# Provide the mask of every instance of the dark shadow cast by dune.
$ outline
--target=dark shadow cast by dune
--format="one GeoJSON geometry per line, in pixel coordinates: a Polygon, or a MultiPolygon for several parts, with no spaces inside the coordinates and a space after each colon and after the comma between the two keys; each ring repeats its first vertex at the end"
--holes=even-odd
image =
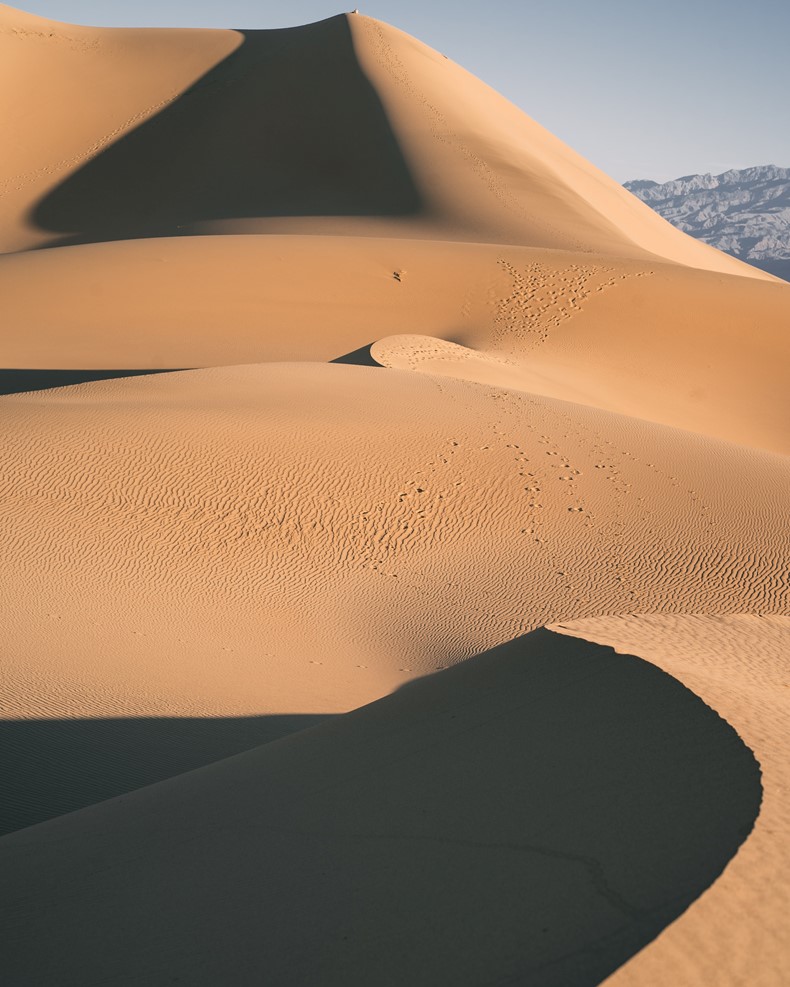
{"type": "Polygon", "coordinates": [[[89,382],[174,372],[174,370],[183,368],[171,369],[132,369],[100,370],[60,369],[0,369],[0,395],[5,395],[45,390],[89,382]]]}
{"type": "Polygon", "coordinates": [[[316,725],[327,718],[321,715],[272,715],[234,718],[151,718],[0,721],[0,750],[2,754],[2,778],[0,782],[0,835],[8,833],[165,779],[316,725]]]}
{"type": "MultiPolygon", "coordinates": [[[[730,726],[683,685],[649,663],[592,643],[540,630],[443,672],[416,681],[378,702],[166,783],[9,836],[0,842],[3,893],[0,908],[15,931],[3,955],[7,974],[20,987],[50,982],[45,971],[56,970],[63,987],[91,982],[167,984],[177,979],[199,987],[266,983],[359,987],[375,984],[476,987],[482,984],[579,987],[597,986],[678,917],[719,875],[752,829],[761,801],[760,771],[754,757],[730,726]]],[[[216,728],[207,722],[190,724],[189,746],[216,728]]],[[[106,727],[106,744],[118,748],[112,731],[135,729],[116,722],[106,727]]],[[[19,739],[35,738],[36,725],[17,725],[19,739]]],[[[78,733],[82,726],[51,728],[78,733]]]]}
{"type": "Polygon", "coordinates": [[[63,235],[57,244],[191,234],[198,223],[294,216],[399,216],[419,211],[421,199],[379,97],[359,65],[345,14],[316,23],[291,29],[243,32],[243,44],[167,107],[97,155],[46,196],[33,210],[32,221],[40,228],[63,235]]]}
{"type": "Polygon", "coordinates": [[[373,357],[371,351],[373,343],[371,343],[334,359],[328,362],[336,364],[356,365],[370,367],[382,368],[382,365],[377,362],[373,357]]]}

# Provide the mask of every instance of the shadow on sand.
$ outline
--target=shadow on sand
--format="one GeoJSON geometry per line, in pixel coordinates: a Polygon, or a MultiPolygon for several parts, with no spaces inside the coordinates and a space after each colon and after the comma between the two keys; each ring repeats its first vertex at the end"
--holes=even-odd
{"type": "Polygon", "coordinates": [[[419,211],[421,199],[379,97],[359,65],[345,14],[302,27],[244,32],[241,46],[205,75],[173,103],[97,155],[44,198],[33,211],[32,221],[40,228],[62,234],[59,244],[192,234],[194,224],[266,217],[404,215],[419,211]]]}
{"type": "Polygon", "coordinates": [[[5,395],[45,390],[90,382],[173,372],[179,368],[171,369],[146,369],[142,370],[130,369],[105,370],[55,369],[0,369],[0,395],[5,395]]]}
{"type": "Polygon", "coordinates": [[[180,718],[0,721],[0,747],[3,767],[0,788],[0,836],[159,781],[280,738],[294,732],[314,726],[327,718],[321,715],[276,715],[234,718],[180,718]]]}
{"type": "Polygon", "coordinates": [[[353,365],[382,368],[384,367],[373,358],[371,351],[373,343],[371,343],[334,359],[328,362],[336,364],[353,365]]]}
{"type": "MultiPolygon", "coordinates": [[[[14,930],[3,953],[7,975],[17,987],[53,982],[46,972],[57,970],[58,983],[239,984],[406,985],[593,987],[645,946],[715,880],[752,828],[761,800],[760,770],[753,756],[731,727],[684,686],[646,661],[594,644],[541,630],[407,686],[374,704],[176,779],[9,836],[0,841],[1,910],[14,930]]],[[[192,762],[253,740],[252,732],[226,741],[227,722],[115,723],[102,726],[15,724],[15,752],[36,747],[42,758],[83,758],[85,778],[118,763],[109,750],[123,748],[127,784],[135,752],[159,751],[185,730],[177,744],[195,747],[192,762]],[[108,749],[97,764],[95,746],[108,749]]]]}

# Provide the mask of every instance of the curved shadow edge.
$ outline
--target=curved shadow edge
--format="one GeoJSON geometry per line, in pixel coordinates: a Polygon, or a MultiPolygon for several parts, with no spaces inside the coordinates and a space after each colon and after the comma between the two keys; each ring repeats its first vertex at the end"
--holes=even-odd
{"type": "Polygon", "coordinates": [[[37,228],[61,235],[52,240],[60,245],[200,233],[199,224],[284,217],[401,216],[418,214],[424,203],[380,97],[359,64],[346,14],[337,16],[296,28],[242,32],[242,44],[162,110],[115,141],[67,177],[32,208],[30,220],[37,228]]]}
{"type": "Polygon", "coordinates": [[[18,985],[41,983],[57,968],[59,985],[93,982],[166,984],[177,976],[192,984],[309,983],[347,985],[528,984],[532,987],[590,987],[601,982],[676,919],[719,875],[755,824],[761,800],[760,766],[732,728],[683,685],[646,661],[588,642],[540,630],[405,687],[380,701],[270,744],[0,840],[3,921],[18,930],[4,960],[18,985]],[[33,948],[46,935],[47,951],[33,948]]]}

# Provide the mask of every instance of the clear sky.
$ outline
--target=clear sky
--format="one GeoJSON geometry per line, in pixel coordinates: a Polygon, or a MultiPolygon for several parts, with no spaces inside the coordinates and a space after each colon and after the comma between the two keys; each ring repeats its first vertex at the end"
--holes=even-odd
{"type": "Polygon", "coordinates": [[[172,26],[254,28],[284,27],[321,19],[360,3],[360,11],[395,25],[451,57],[488,83],[618,181],[644,177],[662,181],[696,172],[717,172],[759,164],[790,166],[790,2],[786,0],[596,0],[352,0],[347,8],[336,0],[20,0],[15,2],[28,12],[63,21],[106,26],[172,26]]]}

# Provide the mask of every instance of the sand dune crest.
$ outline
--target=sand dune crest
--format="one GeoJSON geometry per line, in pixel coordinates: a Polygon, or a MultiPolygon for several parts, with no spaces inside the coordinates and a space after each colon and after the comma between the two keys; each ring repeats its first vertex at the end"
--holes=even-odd
{"type": "Polygon", "coordinates": [[[363,984],[521,982],[546,985],[594,983],[650,940],[714,878],[749,830],[761,797],[756,762],[731,729],[678,683],[643,662],[542,630],[318,728],[123,798],[22,832],[0,842],[6,880],[3,908],[20,917],[30,935],[39,919],[23,902],[32,893],[56,906],[65,888],[71,904],[43,952],[5,955],[16,983],[112,978],[114,983],[169,983],[174,975],[198,985],[244,980],[257,973],[273,983],[363,984]],[[161,896],[142,909],[155,873],[161,896]],[[159,940],[164,927],[169,941],[164,954],[159,940]],[[36,857],[36,877],[25,861],[36,857]],[[134,924],[134,944],[123,931],[134,924]]]}

